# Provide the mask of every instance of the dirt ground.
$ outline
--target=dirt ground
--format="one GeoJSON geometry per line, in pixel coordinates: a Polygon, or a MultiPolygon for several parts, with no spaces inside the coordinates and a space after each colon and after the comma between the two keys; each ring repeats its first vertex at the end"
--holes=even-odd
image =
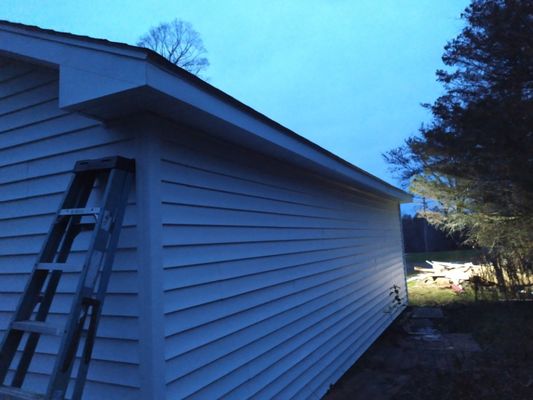
{"type": "Polygon", "coordinates": [[[451,304],[440,308],[418,307],[409,307],[369,350],[326,394],[324,400],[346,400],[350,399],[379,400],[475,400],[520,400],[533,399],[533,302],[511,303],[488,303],[451,304]]]}

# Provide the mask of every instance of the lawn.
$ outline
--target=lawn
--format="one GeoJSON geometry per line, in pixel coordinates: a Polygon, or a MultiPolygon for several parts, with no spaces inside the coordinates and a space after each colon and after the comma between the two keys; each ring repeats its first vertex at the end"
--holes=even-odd
{"type": "Polygon", "coordinates": [[[467,289],[462,293],[457,293],[449,289],[443,289],[425,285],[418,281],[410,281],[408,285],[409,305],[414,306],[436,306],[447,305],[453,303],[462,303],[474,301],[474,295],[472,290],[467,289]]]}

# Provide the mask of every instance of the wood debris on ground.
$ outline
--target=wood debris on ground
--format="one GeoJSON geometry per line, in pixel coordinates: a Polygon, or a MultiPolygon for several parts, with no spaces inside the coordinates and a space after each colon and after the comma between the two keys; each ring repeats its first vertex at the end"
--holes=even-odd
{"type": "Polygon", "coordinates": [[[459,263],[436,261],[430,261],[426,261],[432,268],[426,268],[415,266],[414,268],[418,273],[418,274],[408,279],[408,281],[417,281],[427,285],[436,286],[440,288],[447,288],[459,292],[463,291],[463,283],[481,275],[486,267],[482,265],[476,265],[471,262],[463,263],[459,263]]]}

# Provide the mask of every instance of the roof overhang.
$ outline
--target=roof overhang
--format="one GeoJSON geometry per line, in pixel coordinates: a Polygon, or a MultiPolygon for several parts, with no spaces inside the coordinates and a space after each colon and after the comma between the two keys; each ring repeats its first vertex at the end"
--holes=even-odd
{"type": "Polygon", "coordinates": [[[403,202],[411,201],[410,195],[362,170],[275,122],[191,74],[173,65],[152,51],[132,46],[68,34],[7,22],[0,22],[0,53],[17,58],[59,69],[59,106],[64,109],[79,112],[104,121],[141,111],[150,111],[224,139],[272,155],[349,186],[370,191],[403,202]]]}

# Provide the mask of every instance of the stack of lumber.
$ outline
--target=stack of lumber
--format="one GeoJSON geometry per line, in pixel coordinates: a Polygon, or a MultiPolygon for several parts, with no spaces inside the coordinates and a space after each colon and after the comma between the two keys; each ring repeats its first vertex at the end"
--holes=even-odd
{"type": "Polygon", "coordinates": [[[458,285],[481,273],[482,265],[475,265],[471,262],[465,263],[456,263],[436,261],[425,261],[433,268],[427,268],[415,267],[414,269],[420,273],[417,277],[417,280],[421,280],[429,284],[436,284],[439,286],[445,286],[458,285]]]}

